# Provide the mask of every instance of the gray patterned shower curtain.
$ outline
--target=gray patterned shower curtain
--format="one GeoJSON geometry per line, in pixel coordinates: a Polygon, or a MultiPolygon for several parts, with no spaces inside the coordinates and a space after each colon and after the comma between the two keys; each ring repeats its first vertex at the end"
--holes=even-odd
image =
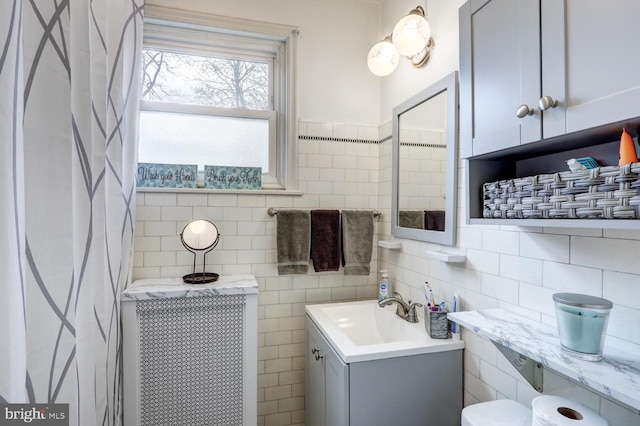
{"type": "Polygon", "coordinates": [[[135,169],[137,142],[143,0],[1,0],[0,11],[0,277],[0,403],[70,403],[70,425],[121,425],[121,337],[119,295],[130,277],[135,203],[135,169]]]}

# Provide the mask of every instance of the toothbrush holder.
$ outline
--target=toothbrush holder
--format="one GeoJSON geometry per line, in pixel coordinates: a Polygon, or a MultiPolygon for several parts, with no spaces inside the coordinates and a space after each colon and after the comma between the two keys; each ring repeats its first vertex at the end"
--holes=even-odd
{"type": "Polygon", "coordinates": [[[447,319],[447,313],[443,311],[431,311],[427,306],[424,310],[425,316],[425,328],[430,337],[436,339],[447,339],[449,335],[449,322],[447,319]]]}

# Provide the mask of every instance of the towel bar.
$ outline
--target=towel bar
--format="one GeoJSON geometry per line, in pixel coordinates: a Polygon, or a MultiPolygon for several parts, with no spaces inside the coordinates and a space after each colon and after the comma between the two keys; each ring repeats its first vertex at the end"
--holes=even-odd
{"type": "MultiPolygon", "coordinates": [[[[267,213],[271,216],[275,216],[278,212],[278,208],[273,207],[269,207],[267,211],[267,213]]],[[[377,210],[373,210],[374,217],[376,217],[381,216],[381,212],[377,210]]]]}

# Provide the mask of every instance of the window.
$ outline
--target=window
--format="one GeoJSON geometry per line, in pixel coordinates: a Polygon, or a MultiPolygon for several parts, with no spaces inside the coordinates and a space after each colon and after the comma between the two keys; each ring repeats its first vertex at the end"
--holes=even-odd
{"type": "Polygon", "coordinates": [[[201,172],[204,165],[261,167],[263,172],[263,189],[296,189],[296,177],[295,126],[293,110],[293,46],[296,30],[288,27],[152,7],[146,7],[145,12],[139,154],[137,161],[151,163],[196,164],[201,172]]]}

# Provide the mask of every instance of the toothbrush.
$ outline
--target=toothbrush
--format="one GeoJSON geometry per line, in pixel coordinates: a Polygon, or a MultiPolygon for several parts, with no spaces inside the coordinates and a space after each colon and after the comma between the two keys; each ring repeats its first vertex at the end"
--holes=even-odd
{"type": "MultiPolygon", "coordinates": [[[[457,294],[453,293],[453,299],[452,304],[453,304],[452,308],[452,312],[458,312],[459,307],[458,304],[458,298],[457,294]]],[[[458,327],[456,322],[452,322],[451,325],[451,332],[454,333],[458,333],[458,327]]]]}
{"type": "Polygon", "coordinates": [[[428,288],[429,290],[428,282],[425,281],[424,286],[422,286],[422,292],[424,296],[427,306],[430,306],[430,302],[428,294],[428,288]]]}

